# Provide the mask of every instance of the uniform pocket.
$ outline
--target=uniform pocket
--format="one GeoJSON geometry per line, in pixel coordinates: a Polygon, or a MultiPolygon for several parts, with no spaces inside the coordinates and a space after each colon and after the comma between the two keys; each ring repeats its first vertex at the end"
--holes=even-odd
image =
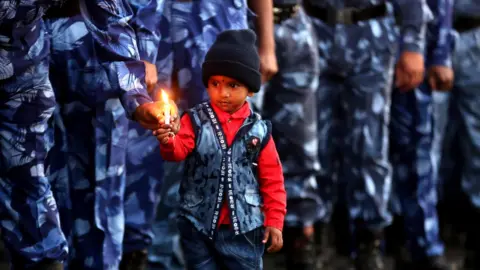
{"type": "Polygon", "coordinates": [[[204,197],[200,195],[198,195],[192,192],[189,192],[184,195],[184,202],[187,207],[192,208],[197,206],[204,201],[204,197]]]}

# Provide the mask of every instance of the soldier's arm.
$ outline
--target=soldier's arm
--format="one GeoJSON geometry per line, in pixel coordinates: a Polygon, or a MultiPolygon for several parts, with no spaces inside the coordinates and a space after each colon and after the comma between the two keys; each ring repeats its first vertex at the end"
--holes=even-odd
{"type": "Polygon", "coordinates": [[[427,24],[432,18],[430,10],[429,10],[425,0],[395,0],[394,3],[401,20],[400,30],[401,40],[401,52],[415,52],[423,55],[425,49],[426,39],[426,32],[427,24]]]}
{"type": "Polygon", "coordinates": [[[249,7],[257,14],[255,24],[256,33],[258,37],[258,41],[260,60],[260,70],[262,74],[262,82],[266,82],[274,75],[278,72],[278,66],[276,58],[275,49],[274,29],[273,18],[273,4],[272,0],[249,0],[249,7]]]}
{"type": "Polygon", "coordinates": [[[435,19],[430,30],[430,36],[429,40],[431,48],[429,52],[430,66],[442,66],[451,67],[451,53],[453,33],[452,32],[453,6],[453,0],[428,0],[428,4],[433,13],[434,13],[435,19]]]}
{"type": "Polygon", "coordinates": [[[162,18],[163,6],[163,0],[134,1],[130,0],[131,6],[134,13],[132,24],[136,34],[138,47],[140,58],[142,60],[148,61],[150,63],[155,63],[157,57],[160,40],[160,22],[162,18]]]}
{"type": "Polygon", "coordinates": [[[133,114],[138,107],[146,103],[153,102],[147,92],[145,81],[145,65],[140,59],[139,51],[137,45],[135,31],[131,24],[133,12],[127,0],[80,0],[81,11],[85,22],[89,30],[96,41],[96,45],[97,57],[106,69],[110,81],[116,89],[119,89],[120,98],[129,118],[132,118],[133,114]]]}
{"type": "Polygon", "coordinates": [[[272,0],[249,0],[248,3],[253,12],[257,14],[255,25],[256,30],[259,41],[259,48],[266,48],[275,50],[274,30],[273,19],[273,4],[272,0]]]}

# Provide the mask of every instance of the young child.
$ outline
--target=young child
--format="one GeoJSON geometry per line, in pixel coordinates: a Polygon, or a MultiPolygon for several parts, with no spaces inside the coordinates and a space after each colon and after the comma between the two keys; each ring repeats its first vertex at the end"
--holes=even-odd
{"type": "Polygon", "coordinates": [[[260,62],[255,42],[257,38],[252,30],[228,30],[220,34],[206,55],[202,68],[203,81],[210,97],[210,102],[201,104],[187,111],[180,120],[175,120],[172,125],[164,125],[154,132],[161,144],[161,154],[164,159],[170,161],[181,161],[185,159],[185,176],[181,183],[180,194],[180,215],[178,224],[181,236],[182,247],[186,260],[188,269],[263,269],[262,260],[265,244],[270,241],[267,252],[276,252],[283,246],[282,229],[286,212],[286,196],[282,168],[275,145],[270,135],[270,123],[252,112],[246,99],[258,91],[261,85],[260,62]]]}

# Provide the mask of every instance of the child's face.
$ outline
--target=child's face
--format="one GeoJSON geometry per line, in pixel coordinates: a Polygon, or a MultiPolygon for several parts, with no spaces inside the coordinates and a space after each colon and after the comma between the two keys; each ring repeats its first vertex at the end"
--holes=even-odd
{"type": "Polygon", "coordinates": [[[224,111],[228,113],[234,113],[242,107],[246,100],[247,96],[253,96],[253,93],[249,91],[247,87],[236,80],[232,78],[219,75],[209,77],[207,90],[210,97],[211,102],[224,111]]]}

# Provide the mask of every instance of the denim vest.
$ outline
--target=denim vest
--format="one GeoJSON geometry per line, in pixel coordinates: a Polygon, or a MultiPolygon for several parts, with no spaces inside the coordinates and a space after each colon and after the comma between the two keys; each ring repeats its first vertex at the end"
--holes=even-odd
{"type": "Polygon", "coordinates": [[[237,133],[231,146],[228,146],[225,136],[217,117],[209,103],[202,103],[187,111],[194,127],[196,142],[195,148],[187,158],[185,164],[185,175],[180,187],[180,214],[192,222],[195,227],[211,239],[215,237],[221,206],[226,198],[228,204],[231,223],[236,235],[248,232],[263,225],[264,217],[261,209],[262,201],[256,176],[256,161],[261,150],[267,143],[271,133],[271,125],[269,121],[261,120],[258,114],[252,113],[245,121],[237,133]]]}

